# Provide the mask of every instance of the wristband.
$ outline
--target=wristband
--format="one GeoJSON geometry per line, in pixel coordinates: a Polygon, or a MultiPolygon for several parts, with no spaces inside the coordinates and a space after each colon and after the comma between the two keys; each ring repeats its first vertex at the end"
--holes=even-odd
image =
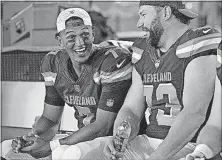
{"type": "Polygon", "coordinates": [[[195,149],[194,151],[200,152],[208,159],[213,157],[213,151],[205,144],[198,144],[195,149]]]}
{"type": "Polygon", "coordinates": [[[204,154],[200,152],[195,150],[194,152],[189,154],[186,156],[186,160],[189,159],[189,160],[192,159],[193,160],[198,157],[198,160],[204,160],[205,158],[204,154]]]}
{"type": "Polygon", "coordinates": [[[59,141],[59,139],[55,139],[57,140],[50,141],[50,146],[52,152],[53,150],[61,145],[59,141]]]}

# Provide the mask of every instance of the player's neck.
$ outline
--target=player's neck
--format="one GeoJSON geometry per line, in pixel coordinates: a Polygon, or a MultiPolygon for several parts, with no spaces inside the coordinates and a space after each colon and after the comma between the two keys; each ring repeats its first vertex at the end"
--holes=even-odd
{"type": "Polygon", "coordinates": [[[84,65],[80,63],[75,62],[77,61],[72,60],[72,65],[78,77],[79,77],[84,67],[84,65]]]}
{"type": "Polygon", "coordinates": [[[160,50],[164,52],[167,52],[168,50],[178,39],[180,37],[189,29],[189,26],[187,25],[182,24],[178,24],[173,26],[174,25],[167,27],[169,28],[166,28],[162,36],[161,37],[159,45],[160,50]]]}

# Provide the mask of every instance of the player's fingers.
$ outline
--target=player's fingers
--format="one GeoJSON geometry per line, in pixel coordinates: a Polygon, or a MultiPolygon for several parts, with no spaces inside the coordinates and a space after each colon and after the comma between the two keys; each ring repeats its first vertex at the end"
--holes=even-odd
{"type": "Polygon", "coordinates": [[[30,136],[23,136],[23,139],[27,141],[36,141],[37,139],[38,138],[33,135],[30,136]]]}
{"type": "Polygon", "coordinates": [[[105,156],[110,159],[116,159],[116,155],[115,157],[116,152],[113,145],[113,142],[110,140],[105,146],[103,151],[105,156]]]}
{"type": "Polygon", "coordinates": [[[31,145],[26,147],[25,147],[20,150],[23,152],[29,152],[33,149],[33,145],[31,145]]]}
{"type": "Polygon", "coordinates": [[[26,142],[24,146],[21,150],[23,152],[30,152],[33,148],[35,145],[35,143],[34,142],[38,139],[36,137],[32,136],[23,136],[23,137],[26,142]]]}
{"type": "Polygon", "coordinates": [[[34,141],[28,140],[30,141],[27,141],[25,146],[20,150],[23,152],[30,152],[32,150],[34,150],[32,149],[36,147],[36,146],[34,141]]]}
{"type": "Polygon", "coordinates": [[[105,146],[103,151],[105,156],[109,159],[115,159],[115,154],[112,153],[109,147],[109,145],[105,146]]]}
{"type": "MultiPolygon", "coordinates": [[[[29,136],[23,136],[24,141],[25,139],[25,144],[24,142],[23,148],[24,148],[33,144],[34,143],[34,139],[33,141],[34,138],[29,138],[29,136]]],[[[33,136],[33,135],[32,134],[32,136],[33,136]]]]}
{"type": "Polygon", "coordinates": [[[189,154],[186,156],[186,160],[195,160],[195,156],[193,154],[189,154]]]}
{"type": "Polygon", "coordinates": [[[132,144],[128,143],[127,142],[126,149],[129,149],[131,145],[132,144]]]}
{"type": "Polygon", "coordinates": [[[19,141],[15,141],[17,140],[13,141],[13,143],[11,144],[13,152],[18,153],[22,147],[21,144],[21,142],[19,141]]]}
{"type": "Polygon", "coordinates": [[[19,142],[15,139],[13,139],[12,142],[11,146],[13,149],[17,147],[18,143],[19,142]]]}
{"type": "Polygon", "coordinates": [[[15,153],[18,153],[18,150],[17,149],[13,149],[11,150],[15,153]]]}
{"type": "Polygon", "coordinates": [[[123,156],[124,152],[117,152],[115,155],[115,157],[118,157],[118,160],[122,160],[123,158],[123,156]]]}
{"type": "Polygon", "coordinates": [[[12,142],[11,147],[14,149],[19,150],[17,149],[21,148],[21,140],[19,138],[15,138],[12,142]]]}

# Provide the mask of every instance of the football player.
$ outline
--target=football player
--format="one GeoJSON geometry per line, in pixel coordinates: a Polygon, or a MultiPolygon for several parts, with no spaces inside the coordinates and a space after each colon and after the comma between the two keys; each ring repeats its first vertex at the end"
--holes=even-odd
{"type": "MultiPolygon", "coordinates": [[[[147,32],[147,36],[140,39],[133,44],[133,61],[134,65],[132,75],[132,84],[129,90],[123,105],[118,114],[114,126],[114,136],[117,132],[117,128],[126,117],[131,117],[129,121],[132,128],[128,148],[126,149],[122,159],[130,160],[141,159],[155,160],[178,159],[190,153],[194,150],[197,135],[209,116],[209,112],[211,108],[215,81],[216,54],[217,46],[221,40],[221,36],[219,32],[213,28],[209,27],[194,29],[189,28],[189,22],[198,15],[185,8],[185,4],[180,1],[140,1],[140,6],[139,13],[140,17],[137,26],[147,32]],[[139,125],[143,114],[147,109],[148,123],[146,134],[138,136],[136,136],[139,130],[139,125]]],[[[115,149],[114,144],[113,137],[102,137],[91,141],[80,143],[68,148],[61,159],[113,159],[118,158],[119,154],[115,149]],[[104,147],[104,155],[102,152],[104,147]]]]}
{"type": "MultiPolygon", "coordinates": [[[[35,125],[31,136],[26,136],[15,139],[12,143],[12,148],[19,152],[27,153],[36,158],[47,156],[56,148],[62,149],[71,145],[88,140],[91,140],[97,137],[111,135],[114,121],[119,110],[122,105],[128,90],[131,84],[131,74],[132,70],[131,57],[130,53],[126,50],[120,47],[112,46],[102,47],[93,45],[94,34],[90,17],[85,10],[78,8],[71,8],[61,12],[57,19],[57,30],[59,34],[59,40],[64,49],[53,51],[47,54],[42,61],[41,68],[41,73],[44,77],[46,90],[44,110],[42,115],[35,125]],[[65,103],[75,110],[75,117],[78,121],[78,126],[79,130],[64,138],[54,140],[50,141],[46,141],[42,135],[51,128],[59,123],[62,115],[65,103]],[[28,147],[27,143],[32,142],[28,147]]],[[[15,158],[23,159],[18,154],[15,158]]],[[[56,134],[52,134],[49,140],[56,134]]],[[[8,158],[6,153],[5,157],[8,158]]]]}
{"type": "Polygon", "coordinates": [[[218,63],[217,70],[217,76],[215,82],[214,100],[213,101],[212,108],[209,119],[206,124],[201,131],[199,135],[197,140],[197,144],[198,144],[193,153],[190,154],[186,156],[186,160],[194,160],[200,158],[209,159],[221,152],[221,135],[222,137],[221,130],[221,84],[222,80],[221,69],[221,59],[222,41],[219,45],[217,52],[217,59],[218,63]]]}

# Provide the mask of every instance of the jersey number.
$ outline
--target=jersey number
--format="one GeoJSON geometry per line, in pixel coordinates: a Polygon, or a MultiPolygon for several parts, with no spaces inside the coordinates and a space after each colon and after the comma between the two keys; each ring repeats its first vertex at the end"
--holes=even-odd
{"type": "Polygon", "coordinates": [[[181,110],[181,106],[177,97],[176,89],[175,88],[171,83],[162,83],[164,84],[160,84],[156,87],[155,87],[152,85],[145,85],[144,88],[144,96],[146,97],[146,101],[148,105],[148,109],[149,119],[150,123],[155,123],[159,125],[166,125],[171,126],[175,118],[179,113],[181,110]]]}
{"type": "Polygon", "coordinates": [[[86,126],[91,123],[94,118],[95,118],[95,114],[91,112],[89,108],[87,107],[76,106],[77,111],[78,109],[79,116],[84,117],[85,117],[83,120],[83,124],[86,126]]]}

